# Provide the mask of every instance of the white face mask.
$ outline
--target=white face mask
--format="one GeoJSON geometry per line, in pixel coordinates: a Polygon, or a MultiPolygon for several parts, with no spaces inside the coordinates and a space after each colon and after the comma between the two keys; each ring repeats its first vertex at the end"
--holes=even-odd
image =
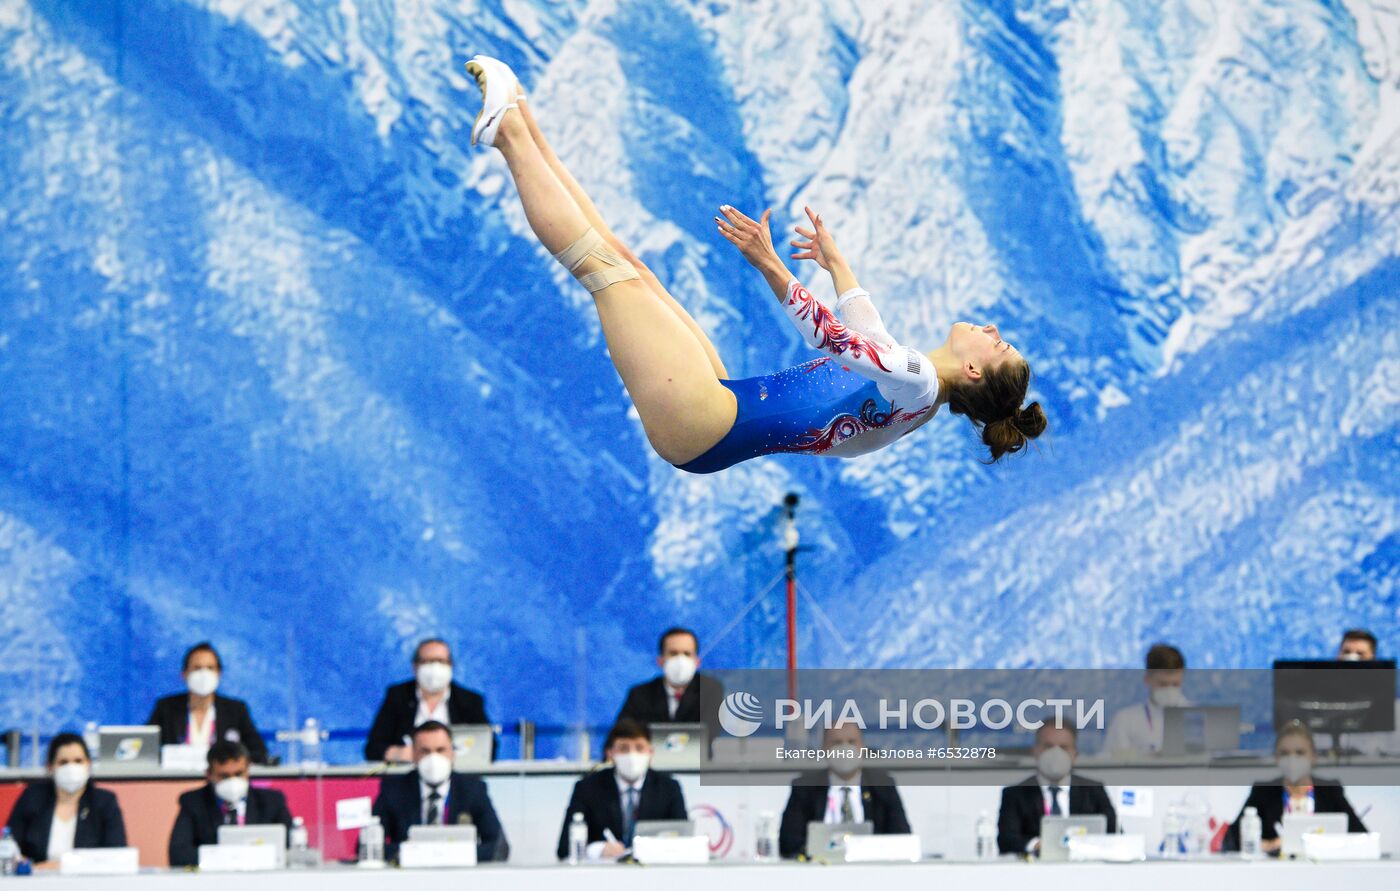
{"type": "Polygon", "coordinates": [[[425,662],[416,667],[416,681],[421,688],[430,693],[440,693],[448,687],[452,679],[452,666],[442,662],[425,662]]]}
{"type": "Polygon", "coordinates": [[[1068,751],[1063,748],[1057,746],[1043,750],[1037,759],[1037,767],[1040,774],[1046,779],[1052,782],[1057,782],[1065,778],[1070,772],[1072,764],[1072,759],[1068,751]]]}
{"type": "Polygon", "coordinates": [[[431,753],[418,760],[417,768],[421,778],[430,785],[435,786],[447,781],[452,773],[453,765],[452,761],[448,756],[436,753],[431,753]]]}
{"type": "Polygon", "coordinates": [[[246,777],[228,777],[217,782],[214,787],[215,795],[228,804],[235,804],[247,797],[249,782],[246,777]]]}
{"type": "Polygon", "coordinates": [[[67,763],[57,767],[54,772],[54,781],[57,787],[63,791],[70,794],[76,793],[85,787],[90,777],[90,770],[88,765],[80,763],[67,763]]]}
{"type": "Polygon", "coordinates": [[[859,750],[853,747],[843,747],[833,749],[827,759],[828,768],[838,776],[843,778],[852,776],[860,767],[859,750]]]}
{"type": "Polygon", "coordinates": [[[207,696],[213,694],[218,687],[220,675],[218,671],[211,669],[197,669],[188,673],[186,677],[187,689],[192,693],[198,696],[207,696]]]}
{"type": "Polygon", "coordinates": [[[1277,758],[1277,764],[1283,774],[1284,781],[1289,784],[1295,784],[1310,776],[1312,764],[1308,757],[1300,755],[1288,755],[1277,758]]]}
{"type": "Polygon", "coordinates": [[[1342,653],[1339,657],[1339,661],[1345,661],[1354,662],[1363,661],[1362,655],[1353,651],[1351,652],[1342,653]]]}
{"type": "Polygon", "coordinates": [[[612,760],[618,775],[625,781],[631,783],[635,782],[643,776],[649,766],[650,760],[650,754],[642,752],[629,752],[615,755],[612,760]]]}
{"type": "Polygon", "coordinates": [[[1150,694],[1152,703],[1162,708],[1186,706],[1187,700],[1179,686],[1167,686],[1165,687],[1152,687],[1150,694]]]}
{"type": "Polygon", "coordinates": [[[673,655],[665,660],[663,670],[666,681],[673,687],[686,687],[694,677],[697,667],[697,660],[687,655],[673,655]]]}

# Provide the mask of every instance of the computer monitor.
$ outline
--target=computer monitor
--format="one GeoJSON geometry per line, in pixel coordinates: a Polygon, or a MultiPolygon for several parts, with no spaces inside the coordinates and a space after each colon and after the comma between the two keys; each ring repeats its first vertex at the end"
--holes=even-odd
{"type": "Polygon", "coordinates": [[[660,770],[700,770],[706,734],[705,726],[700,723],[653,723],[649,727],[653,747],[652,766],[660,770]]]}
{"type": "Polygon", "coordinates": [[[1326,733],[1389,732],[1395,730],[1396,663],[1393,658],[1365,661],[1311,660],[1275,660],[1273,665],[1274,725],[1276,732],[1292,720],[1300,721],[1312,731],[1326,733]]]}
{"type": "Polygon", "coordinates": [[[1184,707],[1165,707],[1163,718],[1163,738],[1160,753],[1164,755],[1178,755],[1213,752],[1234,752],[1240,746],[1240,706],[1189,706],[1184,707]]]}
{"type": "Polygon", "coordinates": [[[1071,838],[1086,835],[1101,835],[1107,833],[1107,816],[1102,814],[1086,815],[1046,816],[1042,818],[1040,834],[1040,860],[1048,862],[1069,861],[1069,842],[1071,838]]]}
{"type": "Polygon", "coordinates": [[[99,737],[98,756],[105,769],[112,765],[158,769],[160,765],[160,728],[155,725],[138,725],[124,726],[106,725],[98,728],[99,737]]]}
{"type": "Polygon", "coordinates": [[[454,749],[454,770],[458,772],[470,772],[483,770],[490,766],[494,737],[492,725],[482,724],[457,724],[450,727],[454,749]]]}
{"type": "Polygon", "coordinates": [[[267,845],[274,849],[278,869],[286,866],[287,828],[279,823],[269,824],[221,825],[217,828],[217,844],[222,845],[267,845]]]}
{"type": "Polygon", "coordinates": [[[808,822],[807,840],[805,850],[809,859],[831,862],[843,862],[845,858],[845,840],[854,835],[873,835],[873,823],[868,821],[857,823],[828,823],[817,821],[808,822]]]}

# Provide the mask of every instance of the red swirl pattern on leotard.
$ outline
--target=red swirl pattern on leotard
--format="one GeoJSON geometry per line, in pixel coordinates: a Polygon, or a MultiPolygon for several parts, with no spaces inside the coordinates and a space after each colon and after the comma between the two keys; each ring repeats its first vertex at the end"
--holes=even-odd
{"type": "Polygon", "coordinates": [[[830,310],[814,298],[806,288],[799,283],[790,288],[787,300],[787,305],[796,307],[794,314],[796,318],[809,321],[814,325],[814,335],[820,337],[819,348],[840,356],[849,352],[853,358],[867,357],[882,371],[891,371],[880,359],[880,347],[872,341],[842,324],[830,310]]]}
{"type": "Polygon", "coordinates": [[[868,399],[863,404],[859,415],[844,413],[835,417],[822,428],[809,430],[804,437],[791,444],[777,447],[774,451],[789,453],[807,453],[820,454],[853,437],[872,430],[885,428],[895,424],[916,420],[931,410],[934,406],[927,406],[914,412],[906,412],[893,405],[888,413],[878,411],[876,399],[868,399]]]}

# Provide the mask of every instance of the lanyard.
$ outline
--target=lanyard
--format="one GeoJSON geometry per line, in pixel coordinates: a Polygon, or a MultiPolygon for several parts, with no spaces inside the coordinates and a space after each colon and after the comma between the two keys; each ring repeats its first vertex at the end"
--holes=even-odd
{"type": "MultiPolygon", "coordinates": [[[[1306,809],[1300,812],[1302,813],[1311,814],[1316,812],[1314,786],[1309,786],[1307,790],[1306,801],[1306,809]]],[[[1283,807],[1284,813],[1294,813],[1291,809],[1291,797],[1288,788],[1284,786],[1283,791],[1283,807]]]]}
{"type": "Polygon", "coordinates": [[[1152,730],[1154,724],[1149,705],[1145,703],[1144,706],[1144,710],[1147,720],[1149,730],[1152,730]]]}
{"type": "MultiPolygon", "coordinates": [[[[1043,813],[1047,816],[1051,814],[1052,807],[1049,798],[1058,796],[1058,793],[1051,793],[1048,797],[1044,795],[1042,797],[1043,813]]],[[[1069,812],[1067,806],[1068,802],[1066,802],[1066,806],[1063,811],[1063,815],[1068,816],[1069,812]]],[[[1063,791],[1068,787],[1060,786],[1063,791]]]]}

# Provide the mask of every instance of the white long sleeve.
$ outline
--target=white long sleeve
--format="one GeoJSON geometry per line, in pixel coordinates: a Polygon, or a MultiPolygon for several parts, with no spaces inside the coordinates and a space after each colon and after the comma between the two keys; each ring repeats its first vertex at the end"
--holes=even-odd
{"type": "Polygon", "coordinates": [[[936,390],[937,378],[927,358],[917,351],[901,345],[890,336],[868,293],[858,289],[846,292],[837,303],[853,313],[852,321],[861,326],[843,324],[832,311],[822,304],[795,278],[789,282],[782,305],[809,347],[823,351],[837,358],[853,371],[876,382],[885,398],[892,402],[920,400],[936,390]]]}

